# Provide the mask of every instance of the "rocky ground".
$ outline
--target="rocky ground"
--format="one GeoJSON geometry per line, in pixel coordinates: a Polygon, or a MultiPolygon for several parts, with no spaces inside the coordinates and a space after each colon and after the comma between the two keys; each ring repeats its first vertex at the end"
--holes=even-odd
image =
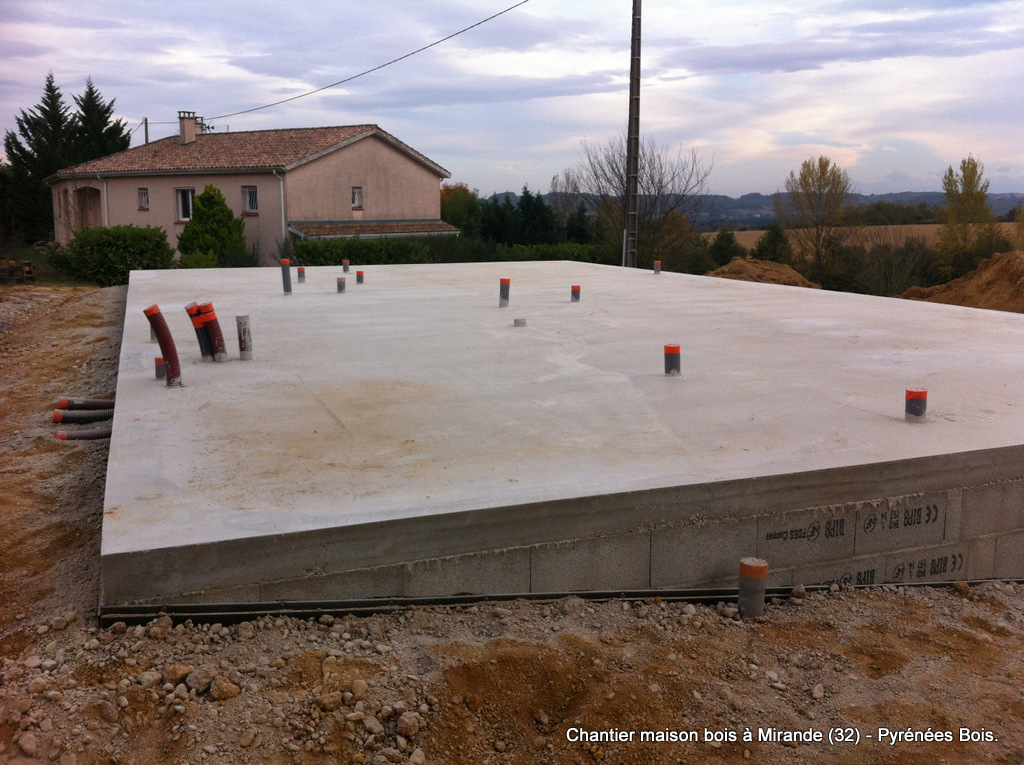
{"type": "Polygon", "coordinates": [[[761,620],[739,620],[732,604],[698,605],[662,601],[590,602],[573,597],[550,602],[504,602],[461,607],[415,607],[363,618],[336,614],[309,621],[271,616],[240,624],[173,623],[167,616],[144,625],[97,625],[99,536],[107,442],[56,441],[50,415],[59,397],[113,395],[125,290],[20,286],[0,289],[0,762],[58,762],[62,765],[177,763],[494,763],[865,763],[1024,763],[1024,586],[998,582],[943,588],[880,588],[804,593],[773,602],[761,620]]]}

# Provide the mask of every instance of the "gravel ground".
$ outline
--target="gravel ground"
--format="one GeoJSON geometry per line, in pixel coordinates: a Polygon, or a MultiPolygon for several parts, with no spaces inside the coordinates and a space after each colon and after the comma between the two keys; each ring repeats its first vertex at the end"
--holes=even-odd
{"type": "Polygon", "coordinates": [[[166,616],[144,625],[97,626],[99,537],[107,448],[105,442],[56,441],[50,415],[59,396],[108,397],[114,393],[125,289],[18,287],[0,287],[0,711],[0,762],[58,762],[62,765],[177,763],[624,763],[1024,763],[1024,586],[998,582],[942,588],[880,588],[797,594],[769,605],[764,619],[740,621],[729,603],[708,606],[658,601],[591,602],[572,597],[550,602],[502,602],[463,607],[412,607],[368,618],[339,614],[307,620],[271,616],[235,625],[176,623],[166,616]]]}

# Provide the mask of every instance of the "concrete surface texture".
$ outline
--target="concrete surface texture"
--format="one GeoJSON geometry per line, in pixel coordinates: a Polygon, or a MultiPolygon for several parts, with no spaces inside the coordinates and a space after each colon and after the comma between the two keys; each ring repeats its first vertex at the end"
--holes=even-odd
{"type": "MultiPolygon", "coordinates": [[[[340,267],[309,267],[300,285],[292,268],[292,294],[283,294],[280,268],[133,272],[129,288],[107,483],[102,547],[105,590],[117,601],[129,600],[147,553],[158,552],[186,568],[191,551],[226,543],[232,558],[272,554],[270,540],[323,531],[333,540],[347,528],[417,535],[418,544],[380,560],[339,548],[314,562],[294,553],[289,563],[269,564],[266,582],[357,568],[431,560],[503,549],[499,539],[472,536],[496,518],[539,530],[543,513],[521,510],[560,502],[559,517],[579,512],[579,528],[598,541],[616,530],[592,529],[585,517],[606,498],[797,474],[816,474],[828,485],[828,471],[856,468],[863,483],[866,466],[1024,445],[1024,319],[1022,315],[804,289],[567,262],[362,267],[353,263],[345,294],[336,292],[340,267]],[[154,378],[153,359],[160,354],[142,310],[158,303],[176,340],[184,386],[170,389],[154,378]],[[203,364],[185,304],[212,300],[228,343],[229,361],[203,364]],[[907,388],[928,389],[927,415],[921,423],[904,421],[907,388]],[[235,314],[250,316],[254,359],[242,362],[235,337],[235,314]],[[664,374],[664,345],[680,344],[681,375],[664,374]],[[499,307],[500,279],[510,278],[508,307],[499,307]],[[444,516],[444,533],[430,533],[431,518],[444,516]],[[572,285],[581,286],[580,302],[571,302],[572,285]],[[356,285],[355,270],[365,270],[365,283],[356,285]]],[[[190,590],[242,586],[239,576],[219,575],[216,555],[206,574],[169,575],[177,584],[149,590],[140,583],[137,597],[166,597],[190,590]]],[[[877,485],[843,502],[914,494],[877,485]]],[[[560,570],[547,553],[533,555],[532,572],[560,570]]],[[[651,576],[658,564],[648,560],[647,583],[679,584],[680,576],[651,576]]],[[[575,538],[563,530],[553,537],[540,533],[536,543],[575,538]]],[[[615,553],[635,561],[633,538],[615,553]]],[[[917,546],[950,540],[949,533],[915,541],[917,546]]],[[[637,509],[633,527],[656,522],[637,509]]],[[[628,516],[637,503],[610,502],[628,516]]],[[[792,510],[828,504],[802,500],[792,510]]],[[[642,578],[643,564],[622,581],[642,578]]],[[[939,491],[963,486],[951,478],[939,491]]],[[[507,547],[530,546],[529,537],[507,547]]]]}

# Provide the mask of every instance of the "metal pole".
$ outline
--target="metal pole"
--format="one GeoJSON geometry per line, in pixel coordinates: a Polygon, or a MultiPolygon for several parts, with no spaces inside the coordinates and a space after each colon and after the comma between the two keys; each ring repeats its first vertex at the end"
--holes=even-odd
{"type": "Polygon", "coordinates": [[[641,64],[641,0],[633,0],[633,8],[628,122],[627,133],[627,176],[625,226],[625,266],[636,267],[637,249],[639,151],[640,68],[641,64]]]}

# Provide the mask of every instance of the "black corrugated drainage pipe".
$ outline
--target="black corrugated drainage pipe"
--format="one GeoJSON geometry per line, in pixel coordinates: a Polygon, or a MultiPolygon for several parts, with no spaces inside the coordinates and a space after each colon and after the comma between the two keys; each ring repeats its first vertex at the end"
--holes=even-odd
{"type": "Polygon", "coordinates": [[[91,440],[110,439],[112,432],[112,423],[94,428],[74,431],[59,431],[55,432],[54,437],[59,440],[91,440]]]}
{"type": "Polygon", "coordinates": [[[222,331],[211,301],[200,305],[199,306],[202,315],[201,318],[204,328],[208,331],[213,353],[214,360],[218,362],[222,362],[227,360],[227,352],[226,343],[222,331]]]}
{"type": "Polygon", "coordinates": [[[144,310],[144,314],[147,318],[156,335],[166,367],[166,383],[168,387],[182,386],[180,364],[173,339],[168,326],[157,304],[155,304],[144,310]]]}
{"type": "Polygon", "coordinates": [[[203,362],[210,362],[214,361],[214,357],[209,332],[204,325],[200,309],[198,303],[194,302],[186,306],[185,309],[190,318],[195,331],[200,349],[203,362]]]}
{"type": "Polygon", "coordinates": [[[114,409],[78,410],[70,410],[55,409],[53,413],[53,422],[58,423],[89,423],[103,421],[112,419],[114,415],[114,409]]]}
{"type": "Polygon", "coordinates": [[[114,399],[93,399],[89,398],[79,399],[62,398],[58,400],[57,408],[64,410],[94,410],[113,409],[115,405],[114,399]]]}

